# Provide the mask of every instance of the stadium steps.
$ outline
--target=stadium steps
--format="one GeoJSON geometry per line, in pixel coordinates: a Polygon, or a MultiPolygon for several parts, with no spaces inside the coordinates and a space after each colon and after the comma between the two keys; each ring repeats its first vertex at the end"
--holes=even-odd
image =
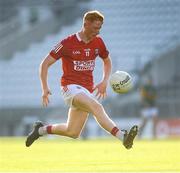
{"type": "MultiPolygon", "coordinates": [[[[38,42],[42,42],[43,40],[48,34],[57,33],[62,26],[72,25],[73,21],[75,21],[82,13],[83,12],[87,10],[86,3],[84,3],[80,4],[75,1],[77,0],[73,0],[69,1],[61,1],[61,2],[57,4],[60,5],[59,10],[62,5],[63,8],[64,7],[61,12],[61,15],[55,16],[51,13],[50,9],[44,6],[42,7],[44,8],[39,8],[39,21],[31,25],[27,23],[28,17],[27,13],[27,9],[26,7],[24,11],[21,7],[20,15],[18,20],[19,28],[15,30],[9,34],[5,37],[1,39],[0,46],[0,60],[8,60],[12,58],[14,54],[15,53],[19,51],[26,51],[31,44],[38,42]],[[71,15],[69,15],[69,11],[71,11],[71,15]]],[[[1,33],[2,34],[5,32],[1,33]]]]}
{"type": "MultiPolygon", "coordinates": [[[[108,48],[113,61],[113,71],[120,70],[130,71],[136,69],[136,66],[142,66],[148,62],[156,52],[156,46],[161,44],[168,38],[172,36],[178,32],[176,27],[180,25],[177,21],[177,17],[180,12],[177,11],[178,5],[177,6],[172,3],[165,7],[165,11],[159,9],[159,6],[163,5],[161,1],[156,2],[155,0],[151,1],[138,1],[135,3],[132,1],[127,2],[112,0],[111,2],[104,0],[101,1],[95,0],[89,2],[89,9],[96,9],[102,11],[105,15],[105,22],[101,33],[108,48]],[[147,4],[152,6],[148,12],[147,10],[147,4]],[[170,9],[174,9],[177,13],[173,13],[170,9]],[[137,63],[137,59],[139,59],[139,63],[137,63]]],[[[3,96],[3,101],[2,106],[16,104],[13,106],[20,105],[33,105],[39,106],[40,104],[39,99],[41,94],[38,76],[38,68],[42,59],[57,42],[71,33],[76,32],[80,29],[82,20],[78,20],[70,26],[62,27],[58,33],[46,37],[43,42],[34,44],[26,51],[17,53],[11,61],[7,62],[1,62],[3,79],[0,80],[2,93],[8,93],[7,96],[3,96]]],[[[51,76],[50,81],[52,90],[56,95],[60,94],[59,89],[58,81],[61,74],[61,65],[58,61],[50,71],[51,76]]],[[[102,68],[99,68],[102,60],[98,59],[97,62],[97,66],[94,73],[99,74],[102,72],[102,68]]],[[[52,104],[55,105],[63,102],[61,100],[55,100],[60,97],[52,96],[54,101],[52,104]]],[[[102,79],[100,75],[95,75],[95,80],[96,82],[102,79]]],[[[109,89],[111,97],[116,95],[109,89]]]]}
{"type": "MultiPolygon", "coordinates": [[[[46,37],[42,43],[36,43],[31,45],[27,51],[23,52],[19,52],[15,54],[13,58],[9,61],[1,61],[0,65],[1,73],[0,86],[1,84],[1,102],[0,107],[30,107],[34,106],[37,107],[41,106],[41,91],[39,77],[39,65],[42,60],[59,40],[64,37],[68,35],[70,31],[76,32],[81,26],[81,21],[77,20],[73,26],[62,27],[58,34],[56,34],[46,37]]],[[[53,106],[57,105],[62,104],[63,100],[60,96],[60,89],[59,82],[61,74],[61,64],[58,60],[49,71],[50,75],[49,82],[53,93],[51,105],[53,106]]]]}

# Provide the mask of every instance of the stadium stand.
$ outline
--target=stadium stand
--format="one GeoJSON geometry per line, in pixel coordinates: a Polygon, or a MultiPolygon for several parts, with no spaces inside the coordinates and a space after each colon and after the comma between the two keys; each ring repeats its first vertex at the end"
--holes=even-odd
{"type": "MultiPolygon", "coordinates": [[[[76,32],[80,29],[82,20],[80,17],[86,9],[96,9],[102,11],[105,16],[105,22],[101,34],[105,41],[112,57],[113,65],[113,71],[118,70],[123,70],[127,71],[133,75],[135,85],[134,90],[126,95],[117,96],[109,89],[109,98],[102,104],[106,104],[109,109],[110,114],[116,116],[120,114],[123,116],[138,116],[140,105],[139,90],[138,85],[141,81],[141,78],[150,74],[155,77],[159,90],[159,106],[161,111],[161,115],[164,116],[173,114],[175,116],[180,111],[178,106],[179,102],[179,86],[180,80],[178,67],[176,66],[176,72],[173,70],[175,66],[169,66],[169,64],[175,64],[179,63],[179,55],[180,35],[179,31],[180,23],[179,19],[180,13],[180,1],[176,0],[171,1],[167,0],[163,1],[159,0],[130,1],[104,0],[94,0],[86,2],[80,0],[74,12],[72,6],[68,6],[72,11],[71,17],[66,13],[62,12],[52,4],[48,7],[50,1],[46,1],[45,6],[41,7],[36,3],[30,6],[40,9],[39,14],[44,17],[35,24],[31,25],[27,25],[28,15],[24,15],[27,11],[27,4],[23,4],[20,18],[16,17],[16,19],[12,18],[4,25],[0,24],[0,53],[0,109],[4,111],[0,118],[6,114],[10,115],[9,110],[13,111],[16,109],[22,117],[34,110],[33,114],[44,114],[40,110],[40,100],[41,94],[38,76],[38,68],[42,59],[57,42],[69,34],[76,32]],[[10,25],[11,19],[14,22],[13,35],[10,35],[5,32],[7,27],[10,25]],[[171,78],[173,86],[166,86],[171,78]],[[166,80],[163,76],[164,75],[172,74],[166,80]],[[57,16],[52,19],[52,10],[57,16]],[[62,17],[58,24],[57,22],[58,15],[62,17]],[[164,73],[168,69],[168,74],[164,73]],[[155,74],[163,74],[158,76],[155,74]],[[167,102],[167,97],[170,100],[167,102]],[[175,85],[177,89],[174,90],[175,85]],[[22,111],[26,109],[25,113],[22,111]],[[13,40],[11,45],[11,39],[13,40]]],[[[62,106],[63,102],[60,93],[58,82],[61,75],[61,63],[58,61],[50,71],[50,77],[51,88],[53,92],[51,106],[47,114],[52,114],[51,107],[56,108],[62,106]]],[[[100,74],[102,69],[96,68],[94,74],[100,74]]],[[[96,75],[95,81],[100,80],[100,76],[96,75]]],[[[99,58],[96,66],[101,63],[99,58]]],[[[71,4],[77,2],[71,0],[71,4]]]]}

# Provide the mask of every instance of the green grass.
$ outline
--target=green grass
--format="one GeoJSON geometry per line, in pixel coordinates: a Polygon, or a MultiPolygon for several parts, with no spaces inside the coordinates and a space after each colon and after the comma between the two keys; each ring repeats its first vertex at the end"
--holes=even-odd
{"type": "Polygon", "coordinates": [[[69,140],[61,138],[57,139],[47,139],[45,138],[38,141],[29,148],[26,148],[24,144],[24,138],[0,138],[0,172],[62,172],[132,172],[149,172],[153,171],[160,172],[173,171],[177,172],[180,171],[180,139],[172,140],[135,140],[134,148],[130,150],[126,150],[119,141],[115,139],[99,140],[89,140],[85,141],[79,140],[69,140]]]}

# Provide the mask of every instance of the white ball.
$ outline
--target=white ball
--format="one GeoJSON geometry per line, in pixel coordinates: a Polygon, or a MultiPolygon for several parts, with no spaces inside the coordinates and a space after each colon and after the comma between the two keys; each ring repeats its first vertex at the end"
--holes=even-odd
{"type": "Polygon", "coordinates": [[[132,83],[132,78],[127,72],[123,71],[117,71],[111,75],[110,78],[109,83],[110,81],[110,85],[114,92],[119,93],[125,93],[129,92],[132,88],[133,84],[132,83]]]}

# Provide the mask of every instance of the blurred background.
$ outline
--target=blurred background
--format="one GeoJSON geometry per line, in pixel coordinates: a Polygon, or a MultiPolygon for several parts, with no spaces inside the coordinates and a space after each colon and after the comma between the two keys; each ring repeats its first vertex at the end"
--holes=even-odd
{"type": "MultiPolygon", "coordinates": [[[[120,95],[113,93],[110,87],[108,89],[108,96],[106,100],[102,102],[110,117],[122,128],[128,128],[134,124],[140,124],[141,120],[141,103],[140,89],[147,77],[151,76],[156,87],[157,91],[157,106],[159,110],[158,116],[159,118],[156,128],[158,138],[176,137],[180,136],[180,34],[180,0],[138,0],[134,1],[128,0],[124,1],[110,0],[30,0],[0,0],[0,136],[20,136],[27,135],[31,128],[33,122],[37,120],[41,120],[46,123],[52,123],[65,122],[67,118],[67,109],[61,95],[59,81],[62,74],[61,65],[61,61],[56,62],[50,69],[49,74],[49,82],[52,93],[50,100],[50,104],[48,108],[42,108],[41,103],[41,90],[38,72],[40,62],[57,43],[68,35],[76,32],[80,30],[82,25],[82,18],[85,11],[92,10],[99,10],[104,14],[105,20],[101,34],[112,57],[113,71],[120,70],[127,71],[133,78],[134,87],[132,91],[126,94],[120,95]]],[[[104,131],[100,129],[94,119],[90,116],[81,138],[87,138],[107,135],[104,131]]],[[[101,61],[98,57],[96,68],[94,72],[96,84],[100,80],[102,75],[101,61]]],[[[152,122],[149,121],[142,134],[142,138],[152,138],[152,122]]]]}

